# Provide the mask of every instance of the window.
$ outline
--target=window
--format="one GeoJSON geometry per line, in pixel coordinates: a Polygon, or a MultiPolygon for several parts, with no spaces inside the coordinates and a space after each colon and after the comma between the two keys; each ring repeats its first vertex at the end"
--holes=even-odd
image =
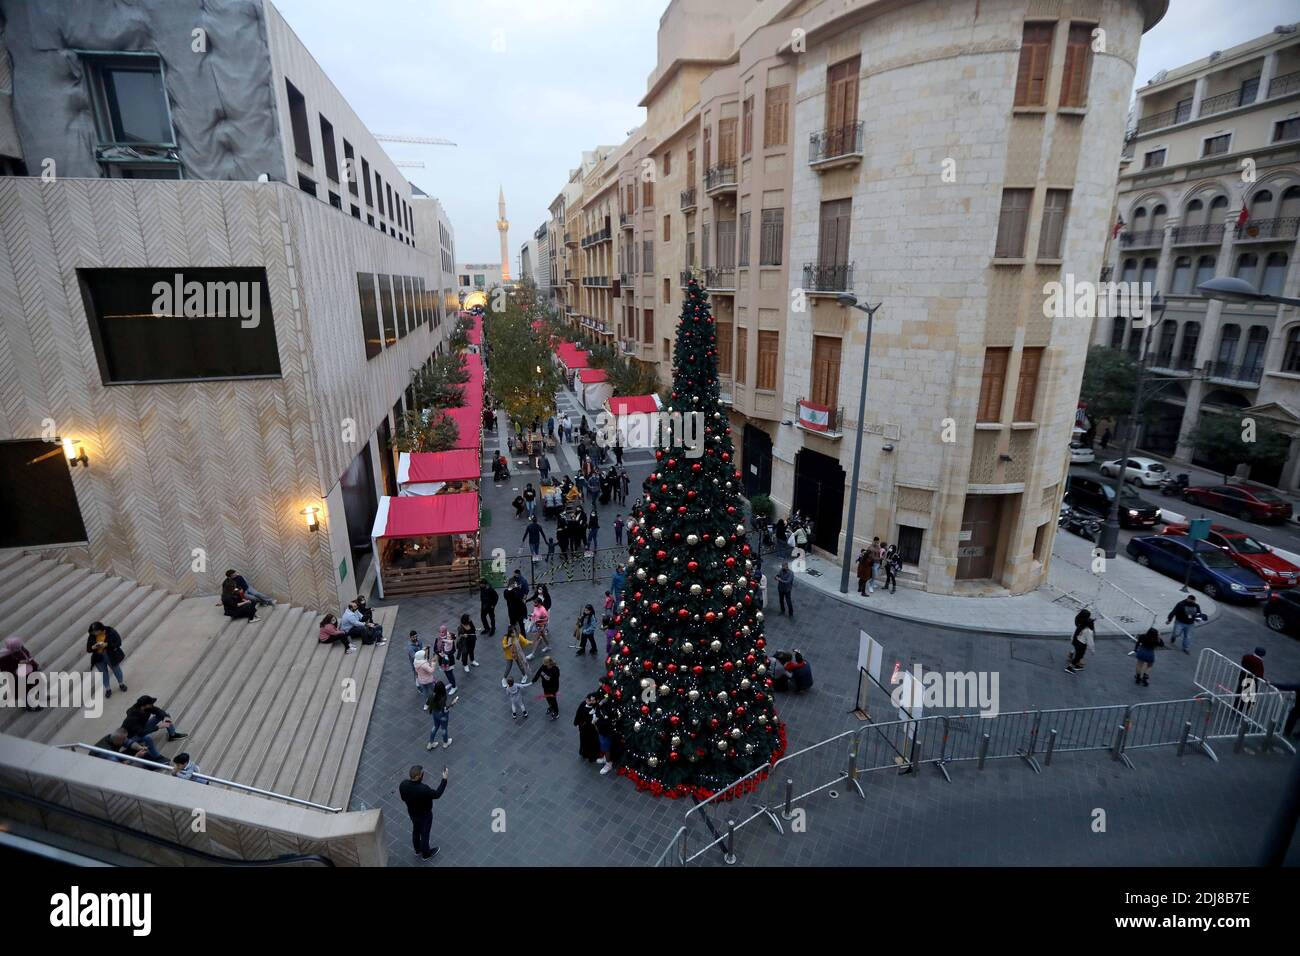
{"type": "Polygon", "coordinates": [[[736,262],[736,220],[722,220],[716,223],[717,253],[717,267],[721,270],[733,270],[736,262]]]}
{"type": "Polygon", "coordinates": [[[1243,369],[1256,373],[1262,369],[1269,336],[1269,331],[1265,326],[1252,326],[1247,336],[1246,345],[1241,364],[1243,369]]]}
{"type": "Polygon", "coordinates": [[[704,168],[707,170],[711,164],[711,128],[708,124],[702,127],[702,152],[704,168]]]}
{"type": "Polygon", "coordinates": [[[823,202],[820,208],[818,266],[823,269],[830,268],[845,268],[848,262],[849,250],[849,234],[851,215],[851,200],[843,199],[823,202]]]}
{"type": "Polygon", "coordinates": [[[1023,30],[1014,99],[1014,106],[1044,106],[1046,102],[1046,89],[1052,42],[1053,23],[1025,23],[1023,30]]]}
{"type": "Polygon", "coordinates": [[[179,165],[166,162],[151,162],[147,164],[130,164],[114,162],[111,168],[118,178],[126,179],[169,180],[181,180],[181,173],[179,165]]]}
{"type": "Polygon", "coordinates": [[[1200,324],[1196,322],[1189,322],[1184,324],[1182,338],[1179,349],[1179,366],[1185,368],[1190,368],[1194,367],[1197,348],[1199,340],[1200,324]]]}
{"type": "Polygon", "coordinates": [[[671,279],[665,276],[662,280],[662,292],[664,304],[671,304],[671,279]]]}
{"type": "Polygon", "coordinates": [[[1164,148],[1149,151],[1144,154],[1143,169],[1149,169],[1162,167],[1165,165],[1167,150],[1164,148]]]}
{"type": "Polygon", "coordinates": [[[301,161],[309,165],[313,163],[305,98],[290,81],[286,80],[286,85],[295,155],[301,161]]]}
{"type": "Polygon", "coordinates": [[[394,297],[396,309],[397,336],[399,340],[407,335],[410,328],[413,325],[407,278],[400,276],[394,276],[394,297]]]}
{"type": "Polygon", "coordinates": [[[842,341],[839,337],[821,336],[813,336],[813,365],[809,401],[833,411],[837,408],[841,359],[842,341]]]}
{"type": "Polygon", "coordinates": [[[1256,284],[1256,273],[1258,269],[1258,257],[1252,253],[1239,254],[1233,276],[1244,280],[1252,285],[1256,284]]]}
{"type": "Polygon", "coordinates": [[[1300,117],[1295,117],[1276,122],[1274,125],[1273,136],[1273,142],[1278,142],[1296,139],[1300,138],[1300,117]]]}
{"type": "Polygon", "coordinates": [[[778,266],[782,264],[783,235],[784,227],[784,208],[761,210],[760,235],[760,265],[769,265],[778,266]]]}
{"type": "Polygon", "coordinates": [[[1038,258],[1043,259],[1060,259],[1062,254],[1063,237],[1065,229],[1071,190],[1057,189],[1048,189],[1046,193],[1041,230],[1039,238],[1038,258]]]}
{"type": "Polygon", "coordinates": [[[860,56],[855,56],[828,67],[827,71],[825,124],[833,139],[843,144],[856,144],[856,138],[834,135],[838,131],[857,122],[858,106],[858,76],[860,69],[860,56]]]}
{"type": "Polygon", "coordinates": [[[1124,345],[1125,335],[1129,321],[1126,317],[1118,316],[1113,319],[1111,332],[1110,347],[1114,349],[1122,349],[1124,345]]]}
{"type": "Polygon", "coordinates": [[[635,211],[635,185],[630,183],[625,186],[624,211],[629,214],[635,211]]]}
{"type": "Polygon", "coordinates": [[[1216,361],[1221,366],[1227,366],[1232,364],[1240,338],[1240,327],[1234,323],[1223,326],[1216,361]]]}
{"type": "Polygon", "coordinates": [[[1192,259],[1187,256],[1180,256],[1175,259],[1168,291],[1171,294],[1190,294],[1191,290],[1192,266],[1192,259]]]}
{"type": "Polygon", "coordinates": [[[378,316],[374,276],[369,273],[357,273],[357,279],[363,335],[367,360],[382,353],[382,336],[378,316]]]}
{"type": "Polygon", "coordinates": [[[1191,291],[1193,291],[1203,283],[1214,277],[1216,269],[1217,257],[1212,255],[1206,255],[1198,258],[1195,271],[1192,282],[1192,287],[1191,291]]]}
{"type": "MultiPolygon", "coordinates": [[[[685,260],[687,269],[694,269],[696,260],[696,245],[695,232],[692,230],[687,232],[685,244],[685,260]]],[[[689,230],[691,216],[688,214],[688,228],[689,230]]]]}
{"type": "Polygon", "coordinates": [[[751,213],[747,211],[740,215],[739,222],[739,242],[738,265],[746,268],[750,263],[750,233],[751,213]]]}
{"type": "Polygon", "coordinates": [[[355,155],[352,145],[344,138],[343,142],[344,154],[344,166],[343,175],[347,182],[349,192],[354,196],[358,196],[357,175],[355,155]]]}
{"type": "Polygon", "coordinates": [[[1033,549],[1033,559],[1041,564],[1046,560],[1047,552],[1046,546],[1049,536],[1051,526],[1051,522],[1045,522],[1037,527],[1035,534],[1033,549]]]}
{"type": "Polygon", "coordinates": [[[701,226],[701,267],[705,269],[709,269],[711,260],[710,255],[710,223],[703,223],[701,226]]]}
{"type": "Polygon", "coordinates": [[[734,164],[737,157],[737,121],[735,117],[719,119],[718,126],[718,158],[719,164],[734,164]]]}
{"type": "Polygon", "coordinates": [[[1022,422],[1035,422],[1035,401],[1043,349],[1038,347],[1023,348],[1013,416],[1013,421],[1022,422]]]}
{"type": "Polygon", "coordinates": [[[775,390],[777,373],[779,332],[775,331],[760,330],[758,334],[758,360],[756,380],[756,389],[775,390]]]}
{"type": "Polygon", "coordinates": [[[670,340],[666,337],[662,339],[661,352],[662,359],[665,361],[671,361],[671,347],[670,340]]]}
{"type": "Polygon", "coordinates": [[[716,340],[718,371],[720,375],[731,375],[732,371],[733,343],[733,326],[731,322],[720,322],[716,323],[716,340]]]}
{"type": "Polygon", "coordinates": [[[747,328],[735,328],[735,339],[736,343],[734,373],[733,377],[736,384],[744,384],[746,380],[747,350],[747,328]]]}
{"type": "Polygon", "coordinates": [[[1137,267],[1137,260],[1131,257],[1125,259],[1122,264],[1120,281],[1125,282],[1129,282],[1136,281],[1137,267]]]}
{"type": "Polygon", "coordinates": [[[789,88],[788,84],[767,88],[765,96],[764,148],[788,145],[789,88]]]}
{"type": "Polygon", "coordinates": [[[351,204],[350,209],[351,216],[356,219],[361,220],[361,211],[359,206],[355,204],[351,204]]]}
{"type": "Polygon", "coordinates": [[[385,182],[384,189],[387,205],[387,213],[390,220],[396,221],[395,208],[394,209],[393,194],[391,184],[385,182]]]}
{"type": "Polygon", "coordinates": [[[1059,105],[1064,108],[1079,108],[1086,105],[1091,63],[1092,25],[1073,23],[1069,25],[1059,105]]]}
{"type": "Polygon", "coordinates": [[[1158,259],[1150,257],[1143,259],[1138,278],[1139,283],[1153,283],[1155,278],[1158,266],[1158,259]]]}
{"type": "Polygon", "coordinates": [[[644,342],[648,345],[652,345],[654,340],[654,309],[646,308],[642,310],[642,321],[644,338],[644,342]]]}
{"type": "Polygon", "coordinates": [[[299,189],[304,192],[316,197],[317,193],[316,183],[310,178],[299,173],[298,178],[299,189]]]}
{"type": "Polygon", "coordinates": [[[663,218],[663,241],[667,242],[671,240],[671,214],[665,214],[663,218]]]}
{"type": "Polygon", "coordinates": [[[654,273],[653,239],[643,239],[642,258],[642,265],[644,273],[654,273]]]}
{"type": "Polygon", "coordinates": [[[748,156],[752,152],[753,144],[753,120],[754,98],[752,95],[745,99],[742,105],[742,126],[741,136],[742,140],[741,151],[741,156],[748,156]]]}
{"type": "Polygon", "coordinates": [[[985,355],[976,421],[996,423],[1000,421],[1003,395],[1005,387],[1008,359],[1010,350],[1006,348],[987,348],[985,355]]]}
{"type": "Polygon", "coordinates": [[[1025,242],[1028,223],[1028,215],[1033,189],[1009,188],[1003,190],[995,252],[995,258],[1023,258],[1025,242]]]}
{"type": "MultiPolygon", "coordinates": [[[[362,171],[361,178],[364,185],[365,201],[368,207],[374,205],[372,193],[369,162],[363,158],[361,162],[362,171]]],[[[373,219],[372,217],[369,224],[373,225],[373,219]]]]}
{"type": "Polygon", "coordinates": [[[326,174],[331,181],[339,182],[339,174],[334,130],[331,124],[323,115],[319,115],[319,120],[326,174]]]}
{"type": "Polygon", "coordinates": [[[1160,339],[1154,364],[1158,368],[1170,368],[1173,358],[1173,353],[1177,331],[1177,325],[1174,321],[1161,323],[1160,332],[1160,339]]]}
{"type": "Polygon", "coordinates": [[[332,191],[331,190],[328,194],[330,205],[337,209],[342,210],[342,201],[340,195],[332,191]]]}
{"type": "Polygon", "coordinates": [[[1193,104],[1193,97],[1188,97],[1177,102],[1175,108],[1174,124],[1186,122],[1191,118],[1191,108],[1193,104]]]}
{"type": "Polygon", "coordinates": [[[1240,87],[1238,101],[1238,106],[1243,106],[1251,104],[1255,101],[1258,91],[1260,83],[1260,76],[1255,77],[1244,80],[1240,87]]]}
{"type": "Polygon", "coordinates": [[[686,173],[686,182],[687,188],[694,188],[696,181],[696,151],[692,148],[687,150],[686,173]]]}
{"type": "Polygon", "coordinates": [[[671,165],[672,155],[670,150],[664,153],[662,161],[662,172],[665,177],[670,175],[672,166],[671,165]]]}
{"type": "Polygon", "coordinates": [[[1288,257],[1286,253],[1278,251],[1269,253],[1265,260],[1263,275],[1260,285],[1260,292],[1273,295],[1281,295],[1283,291],[1283,286],[1287,271],[1288,257]]]}
{"type": "Polygon", "coordinates": [[[653,180],[644,180],[642,184],[642,207],[648,207],[653,206],[654,200],[654,184],[653,180]]]}
{"type": "Polygon", "coordinates": [[[384,327],[385,347],[393,347],[397,342],[396,317],[392,279],[390,275],[382,275],[378,276],[381,304],[381,321],[384,327]]]}
{"type": "Polygon", "coordinates": [[[100,141],[104,143],[164,145],[173,145],[175,141],[166,94],[163,83],[161,59],[154,56],[119,57],[88,55],[87,60],[91,73],[100,141]]]}
{"type": "Polygon", "coordinates": [[[1300,374],[1300,326],[1293,326],[1287,333],[1286,345],[1281,368],[1284,373],[1300,374]]]}
{"type": "Polygon", "coordinates": [[[1229,149],[1231,134],[1222,134],[1206,138],[1203,142],[1203,147],[1202,156],[1205,157],[1227,153],[1229,149]]]}
{"type": "Polygon", "coordinates": [[[185,268],[121,269],[77,269],[90,331],[104,384],[156,382],[279,376],[281,372],[266,272],[263,268],[185,268]]]}

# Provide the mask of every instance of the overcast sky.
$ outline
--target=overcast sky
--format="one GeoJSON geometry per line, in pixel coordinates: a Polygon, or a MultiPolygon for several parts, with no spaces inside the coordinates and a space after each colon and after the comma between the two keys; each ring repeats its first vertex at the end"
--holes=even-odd
{"type": "MultiPolygon", "coordinates": [[[[462,262],[495,262],[500,256],[495,222],[498,184],[505,188],[510,229],[511,269],[517,270],[519,245],[548,217],[548,209],[584,150],[599,144],[617,145],[644,117],[637,105],[655,61],[657,25],[667,0],[354,0],[271,0],[373,132],[445,137],[458,147],[384,144],[394,160],[422,160],[427,168],[402,170],[412,182],[444,202],[456,231],[457,258],[462,262]]],[[[1297,0],[1172,0],[1170,12],[1143,40],[1135,79],[1139,87],[1159,70],[1172,68],[1270,31],[1276,25],[1300,19],[1297,0]]]]}

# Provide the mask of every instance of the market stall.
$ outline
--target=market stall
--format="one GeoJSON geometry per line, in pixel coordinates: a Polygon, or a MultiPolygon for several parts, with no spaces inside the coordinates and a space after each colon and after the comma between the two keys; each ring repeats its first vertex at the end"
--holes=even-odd
{"type": "Polygon", "coordinates": [[[557,345],[554,351],[554,358],[564,374],[567,386],[573,389],[575,382],[575,376],[578,371],[590,367],[589,357],[588,353],[572,342],[562,342],[557,345]]]}
{"type": "Polygon", "coordinates": [[[462,448],[441,452],[400,453],[398,459],[397,480],[400,496],[413,496],[478,492],[481,473],[480,455],[476,449],[462,448]]]}
{"type": "Polygon", "coordinates": [[[620,443],[626,448],[649,448],[658,447],[661,423],[659,414],[660,400],[656,394],[634,396],[614,396],[606,400],[604,406],[610,425],[618,429],[620,443]]]}
{"type": "Polygon", "coordinates": [[[613,394],[613,387],[605,370],[592,368],[584,368],[577,371],[575,391],[580,403],[586,411],[599,411],[613,394]]]}
{"type": "Polygon", "coordinates": [[[396,594],[416,594],[470,588],[479,581],[479,496],[474,493],[381,498],[372,531],[379,598],[396,594]]]}

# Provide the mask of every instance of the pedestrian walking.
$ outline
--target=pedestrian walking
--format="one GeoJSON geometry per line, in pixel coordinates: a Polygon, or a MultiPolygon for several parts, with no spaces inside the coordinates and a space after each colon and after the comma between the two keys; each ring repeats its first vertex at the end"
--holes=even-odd
{"type": "Polygon", "coordinates": [[[456,651],[455,639],[449,630],[445,625],[440,625],[439,633],[434,646],[435,654],[438,665],[453,694],[458,693],[455,675],[456,651]]]}
{"type": "Polygon", "coordinates": [[[1259,684],[1264,681],[1265,672],[1263,659],[1266,655],[1266,649],[1259,645],[1250,653],[1243,655],[1240,664],[1242,671],[1238,679],[1236,708],[1244,714],[1249,714],[1259,690],[1259,684]]]}
{"type": "Polygon", "coordinates": [[[590,500],[590,506],[594,509],[598,504],[601,492],[601,484],[599,476],[593,472],[587,477],[585,485],[588,497],[590,500]]]}
{"type": "Polygon", "coordinates": [[[596,705],[595,723],[601,755],[596,762],[603,765],[600,773],[604,775],[610,772],[613,767],[613,752],[614,714],[613,709],[608,701],[602,701],[596,705]]]}
{"type": "Polygon", "coordinates": [[[530,618],[532,639],[536,649],[527,655],[527,659],[532,659],[538,651],[549,651],[551,647],[548,634],[549,626],[549,612],[543,603],[535,598],[534,607],[530,618]]]}
{"type": "Polygon", "coordinates": [[[546,541],[549,546],[551,542],[545,533],[545,530],[534,513],[525,527],[521,541],[527,542],[531,554],[533,558],[539,557],[541,541],[546,541]]]}
{"type": "Polygon", "coordinates": [[[1158,630],[1154,627],[1150,627],[1138,637],[1134,652],[1136,662],[1135,683],[1141,686],[1149,686],[1149,677],[1155,658],[1155,650],[1161,643],[1158,630]]]}
{"type": "Polygon", "coordinates": [[[456,650],[457,658],[461,663],[463,672],[468,673],[470,666],[480,666],[475,657],[477,633],[469,614],[462,614],[456,637],[456,650]]]}
{"type": "Polygon", "coordinates": [[[883,551],[879,537],[873,537],[872,543],[868,547],[867,551],[870,562],[870,573],[867,582],[868,595],[874,593],[876,585],[876,577],[879,571],[883,556],[883,551]]]}
{"type": "Polygon", "coordinates": [[[882,561],[885,573],[885,582],[884,589],[892,594],[897,592],[897,574],[901,569],[902,562],[900,553],[895,545],[889,545],[885,550],[882,561]]]}
{"type": "Polygon", "coordinates": [[[417,683],[426,704],[434,684],[438,678],[438,665],[436,653],[431,646],[425,645],[414,659],[417,683]]]}
{"type": "Polygon", "coordinates": [[[599,735],[596,728],[597,710],[597,695],[590,692],[580,704],[575,714],[573,723],[579,732],[579,753],[582,758],[596,764],[602,756],[599,735]]]}
{"type": "Polygon", "coordinates": [[[527,590],[519,586],[517,580],[513,579],[508,584],[505,592],[508,620],[510,627],[522,630],[527,615],[526,600],[527,590]]]}
{"type": "Polygon", "coordinates": [[[432,718],[432,726],[426,748],[431,751],[437,747],[439,743],[436,738],[439,731],[442,732],[443,739],[441,743],[445,747],[450,747],[452,740],[449,735],[449,709],[457,702],[459,698],[450,698],[445,685],[442,681],[435,681],[432,687],[426,702],[426,707],[432,718]]]}
{"type": "Polygon", "coordinates": [[[429,844],[432,820],[432,803],[441,797],[447,785],[449,773],[444,767],[439,785],[435,790],[424,783],[424,773],[422,765],[415,765],[410,768],[408,779],[399,784],[399,794],[407,808],[412,824],[412,836],[414,851],[422,859],[427,861],[435,856],[439,848],[429,844]]]}
{"type": "Polygon", "coordinates": [[[617,547],[621,547],[623,543],[624,522],[621,513],[616,515],[613,527],[617,547]]]}
{"type": "Polygon", "coordinates": [[[1199,621],[1208,619],[1199,606],[1195,595],[1189,594],[1186,598],[1176,604],[1167,616],[1166,623],[1173,622],[1173,633],[1171,643],[1181,643],[1181,648],[1185,654],[1190,654],[1190,645],[1193,626],[1199,621]]]}
{"type": "Polygon", "coordinates": [[[482,627],[481,633],[487,635],[494,634],[496,626],[495,615],[495,609],[500,599],[499,594],[485,578],[480,580],[480,616],[482,627]]]}
{"type": "Polygon", "coordinates": [[[611,593],[616,602],[621,601],[626,579],[625,572],[622,566],[618,565],[614,570],[611,579],[611,593]]]}
{"type": "Polygon", "coordinates": [[[856,562],[856,572],[858,583],[858,592],[860,596],[869,597],[867,590],[867,583],[872,574],[871,561],[866,548],[862,548],[856,562]]]}
{"type": "Polygon", "coordinates": [[[1085,609],[1080,611],[1075,620],[1075,629],[1071,638],[1071,655],[1065,669],[1069,673],[1074,674],[1083,668],[1083,661],[1088,649],[1094,646],[1095,636],[1095,623],[1089,610],[1085,609]]]}
{"type": "Polygon", "coordinates": [[[122,639],[119,633],[113,628],[96,621],[89,625],[86,650],[90,657],[92,666],[100,671],[102,678],[105,698],[112,696],[109,677],[110,669],[118,684],[118,690],[127,691],[121,666],[122,662],[126,656],[122,648],[122,639]]]}
{"type": "Polygon", "coordinates": [[[595,639],[596,619],[596,613],[592,604],[586,604],[581,612],[575,627],[575,633],[579,638],[577,656],[583,656],[588,642],[590,642],[592,655],[597,656],[597,647],[595,639]]]}
{"type": "Polygon", "coordinates": [[[599,517],[598,512],[593,510],[590,517],[587,528],[587,554],[593,554],[598,549],[599,517]]]}
{"type": "Polygon", "coordinates": [[[547,454],[541,454],[539,462],[539,468],[540,480],[542,484],[549,484],[550,476],[550,464],[547,454]]]}
{"type": "Polygon", "coordinates": [[[513,678],[507,678],[505,682],[507,696],[511,709],[512,719],[517,719],[521,716],[526,719],[528,714],[520,685],[516,684],[513,678]]]}
{"type": "Polygon", "coordinates": [[[1103,451],[1107,449],[1112,437],[1112,431],[1108,426],[1103,432],[1100,443],[1103,451]]]}
{"type": "Polygon", "coordinates": [[[630,487],[630,478],[626,471],[620,467],[619,474],[620,503],[625,507],[630,487]]]}
{"type": "Polygon", "coordinates": [[[548,585],[543,584],[538,584],[535,589],[531,600],[535,603],[539,603],[549,612],[552,606],[552,599],[549,593],[548,585]]]}
{"type": "Polygon", "coordinates": [[[543,694],[547,702],[549,720],[555,720],[559,713],[557,696],[560,684],[560,670],[552,657],[546,656],[531,680],[535,683],[541,681],[543,694]]]}
{"type": "Polygon", "coordinates": [[[782,567],[777,576],[777,581],[779,604],[779,614],[784,615],[788,612],[793,620],[792,590],[794,581],[794,575],[788,562],[783,562],[782,567]]]}
{"type": "Polygon", "coordinates": [[[511,623],[502,639],[501,644],[502,650],[506,663],[503,679],[508,678],[513,668],[517,666],[522,676],[526,679],[528,675],[526,668],[526,648],[533,644],[511,623]]]}

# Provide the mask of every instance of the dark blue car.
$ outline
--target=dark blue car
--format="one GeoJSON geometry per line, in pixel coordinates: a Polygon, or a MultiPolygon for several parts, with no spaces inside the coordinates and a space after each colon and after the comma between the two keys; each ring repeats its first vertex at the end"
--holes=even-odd
{"type": "Polygon", "coordinates": [[[1141,536],[1130,539],[1126,550],[1138,563],[1180,580],[1188,573],[1189,561],[1191,565],[1188,583],[1213,599],[1253,603],[1267,600],[1270,590],[1264,579],[1254,572],[1238,565],[1223,551],[1203,541],[1191,542],[1182,537],[1160,536],[1141,536]]]}

